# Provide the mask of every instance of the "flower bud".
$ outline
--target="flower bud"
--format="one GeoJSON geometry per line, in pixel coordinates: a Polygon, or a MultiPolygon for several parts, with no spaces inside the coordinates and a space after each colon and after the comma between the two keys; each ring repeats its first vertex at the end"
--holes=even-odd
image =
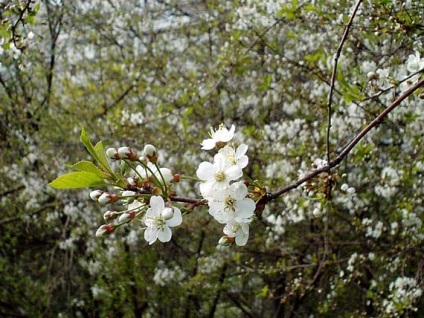
{"type": "Polygon", "coordinates": [[[127,184],[130,186],[136,186],[136,180],[134,178],[130,177],[128,177],[127,180],[127,184]]]}
{"type": "Polygon", "coordinates": [[[146,146],[145,144],[143,151],[146,156],[151,160],[149,161],[156,162],[149,158],[154,157],[156,157],[157,160],[156,150],[155,146],[148,144],[146,146]]]}
{"type": "Polygon", "coordinates": [[[104,213],[103,217],[105,221],[108,221],[116,219],[118,217],[118,213],[115,211],[108,211],[104,213]]]}
{"type": "Polygon", "coordinates": [[[172,182],[177,183],[179,183],[181,179],[180,175],[178,174],[174,174],[172,182]]]}
{"type": "Polygon", "coordinates": [[[169,220],[173,218],[174,214],[173,209],[168,207],[163,210],[161,214],[163,219],[165,220],[169,220]]]}
{"type": "Polygon", "coordinates": [[[154,187],[151,192],[153,195],[161,195],[163,194],[162,190],[158,187],[154,187]]]}
{"type": "Polygon", "coordinates": [[[147,164],[149,161],[149,159],[145,156],[140,156],[139,159],[139,161],[147,165],[147,164]]]}
{"type": "Polygon", "coordinates": [[[115,226],[112,224],[107,223],[109,224],[105,224],[101,226],[100,226],[96,232],[96,237],[103,237],[108,235],[114,232],[115,230],[115,226]]]}
{"type": "Polygon", "coordinates": [[[125,190],[127,191],[123,191],[122,194],[123,197],[133,197],[136,193],[133,191],[125,190]]]}
{"type": "Polygon", "coordinates": [[[373,80],[378,79],[379,75],[378,77],[378,74],[372,71],[371,71],[367,73],[367,77],[369,80],[373,80]]]}
{"type": "Polygon", "coordinates": [[[130,212],[126,212],[122,214],[121,214],[118,220],[121,223],[125,223],[129,222],[134,219],[136,214],[135,211],[128,211],[130,212]]]}
{"type": "Polygon", "coordinates": [[[119,156],[123,159],[127,159],[131,161],[133,161],[137,160],[137,155],[131,148],[127,147],[120,147],[119,149],[118,147],[118,152],[119,156]]]}
{"type": "Polygon", "coordinates": [[[99,197],[103,194],[103,191],[99,190],[93,190],[95,191],[91,191],[90,194],[90,198],[94,201],[98,201],[99,197]]]}
{"type": "Polygon", "coordinates": [[[118,160],[121,159],[121,158],[116,148],[109,148],[106,150],[106,154],[110,159],[114,159],[118,160]]]}
{"type": "Polygon", "coordinates": [[[222,246],[229,246],[235,242],[235,238],[234,237],[224,236],[219,239],[218,244],[222,246]]]}
{"type": "Polygon", "coordinates": [[[174,180],[174,176],[171,171],[170,169],[166,168],[160,168],[160,174],[158,173],[156,173],[157,178],[158,178],[161,183],[164,181],[166,185],[168,185],[174,180]],[[161,176],[162,174],[162,178],[161,176]],[[163,177],[163,180],[162,179],[163,177]]]}
{"type": "Polygon", "coordinates": [[[115,202],[117,199],[117,195],[113,193],[109,193],[103,192],[98,199],[98,202],[102,204],[106,204],[111,202],[115,202]]]}

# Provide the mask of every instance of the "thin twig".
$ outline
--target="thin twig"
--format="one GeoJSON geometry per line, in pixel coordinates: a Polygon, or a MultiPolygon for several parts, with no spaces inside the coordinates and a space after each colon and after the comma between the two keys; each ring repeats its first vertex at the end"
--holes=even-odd
{"type": "Polygon", "coordinates": [[[419,88],[424,86],[424,79],[422,79],[405,92],[399,97],[388,107],[362,130],[344,149],[335,159],[331,161],[326,165],[318,169],[313,171],[307,175],[291,184],[280,189],[273,193],[268,193],[264,203],[271,201],[277,198],[283,194],[294,189],[298,187],[309,180],[320,174],[324,172],[328,172],[328,170],[338,165],[350,152],[364,137],[369,131],[375,127],[394,109],[404,100],[419,88]]]}
{"type": "Polygon", "coordinates": [[[23,185],[19,185],[11,189],[6,190],[0,193],[0,198],[4,197],[8,195],[21,190],[25,188],[25,186],[23,185]]]}
{"type": "Polygon", "coordinates": [[[170,200],[174,202],[178,202],[190,204],[197,206],[205,205],[207,204],[207,200],[201,199],[192,199],[181,197],[176,196],[172,196],[171,195],[170,200]]]}
{"type": "MultiPolygon", "coordinates": [[[[257,35],[257,36],[253,42],[248,46],[242,54],[241,56],[244,56],[251,51],[260,39],[270,30],[285,19],[285,15],[284,17],[279,18],[271,25],[266,28],[261,34],[257,35]]],[[[227,76],[233,71],[236,65],[236,63],[232,63],[228,69],[226,70],[224,74],[205,95],[204,97],[211,95],[222,83],[227,76]]]]}
{"type": "Polygon", "coordinates": [[[343,46],[346,41],[351,25],[359,7],[363,0],[358,0],[352,13],[349,21],[345,28],[344,33],[337,49],[336,54],[334,60],[334,64],[331,79],[330,89],[328,97],[328,105],[327,103],[328,115],[327,131],[326,140],[326,152],[327,162],[330,162],[331,158],[330,157],[330,132],[331,128],[332,110],[332,103],[333,95],[337,73],[338,62],[343,46]]]}

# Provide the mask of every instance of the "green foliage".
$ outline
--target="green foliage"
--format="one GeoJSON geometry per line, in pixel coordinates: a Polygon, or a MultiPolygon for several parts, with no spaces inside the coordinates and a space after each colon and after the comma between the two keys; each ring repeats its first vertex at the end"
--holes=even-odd
{"type": "MultiPolygon", "coordinates": [[[[102,177],[90,172],[83,171],[74,172],[68,173],[57,178],[48,184],[52,187],[58,189],[84,188],[89,187],[102,187],[106,185],[102,177]]],[[[97,170],[100,172],[102,170],[97,170]]]]}

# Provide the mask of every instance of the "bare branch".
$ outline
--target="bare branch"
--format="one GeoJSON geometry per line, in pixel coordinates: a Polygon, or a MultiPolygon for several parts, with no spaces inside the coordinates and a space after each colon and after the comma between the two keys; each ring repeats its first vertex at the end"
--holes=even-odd
{"type": "Polygon", "coordinates": [[[351,25],[359,7],[363,0],[358,0],[352,13],[349,21],[345,28],[344,33],[340,42],[334,59],[334,63],[333,70],[331,78],[330,91],[329,91],[327,108],[328,110],[328,122],[327,126],[326,145],[326,152],[327,162],[330,162],[331,158],[330,157],[330,136],[332,112],[332,105],[333,93],[334,91],[337,72],[338,62],[343,46],[346,41],[351,25]]]}
{"type": "Polygon", "coordinates": [[[309,180],[320,174],[324,172],[328,172],[328,170],[338,165],[350,152],[364,137],[369,131],[375,127],[394,109],[404,100],[411,95],[415,91],[420,88],[424,86],[424,79],[422,79],[405,92],[399,97],[366,127],[355,137],[337,157],[326,165],[319,169],[312,171],[311,173],[289,185],[282,188],[273,193],[268,193],[265,199],[264,204],[277,198],[283,194],[292,190],[298,187],[309,180]]]}

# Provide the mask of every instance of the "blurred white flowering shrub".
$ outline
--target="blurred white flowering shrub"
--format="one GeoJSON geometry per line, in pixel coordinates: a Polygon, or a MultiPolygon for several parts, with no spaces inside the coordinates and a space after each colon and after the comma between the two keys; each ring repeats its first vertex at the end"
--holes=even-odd
{"type": "Polygon", "coordinates": [[[162,1],[0,1],[2,24],[0,28],[0,146],[0,286],[0,316],[79,316],[166,317],[170,316],[249,317],[420,317],[423,300],[423,196],[424,150],[422,146],[424,106],[422,84],[424,58],[422,1],[402,1],[162,1]],[[62,188],[89,187],[88,191],[57,191],[46,185],[71,172],[62,188]],[[26,23],[30,12],[40,2],[37,16],[26,23]],[[85,147],[76,141],[80,135],[85,147]],[[93,145],[89,140],[103,140],[93,145]]]}

